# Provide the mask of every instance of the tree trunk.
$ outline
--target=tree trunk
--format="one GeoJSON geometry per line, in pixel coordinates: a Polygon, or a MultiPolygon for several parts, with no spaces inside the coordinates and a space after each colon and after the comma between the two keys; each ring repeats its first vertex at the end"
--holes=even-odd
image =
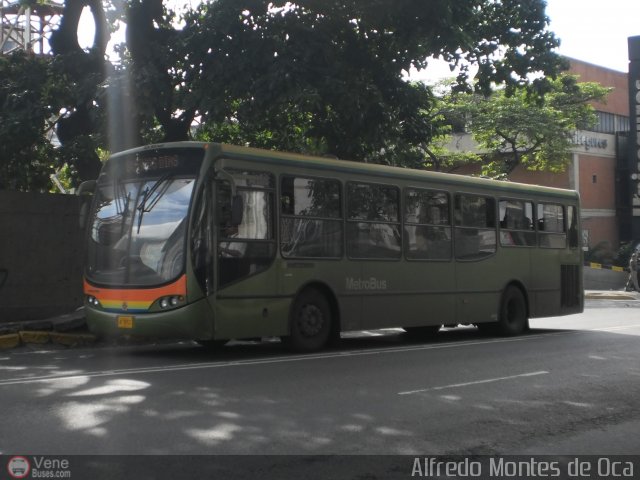
{"type": "MultiPolygon", "coordinates": [[[[58,137],[64,148],[71,145],[81,137],[95,133],[96,126],[90,113],[96,94],[98,85],[104,78],[105,67],[104,56],[109,38],[109,34],[104,11],[101,0],[66,0],[60,25],[58,29],[52,33],[50,43],[53,53],[63,57],[68,66],[65,70],[70,76],[73,82],[81,86],[80,90],[87,93],[77,100],[77,104],[70,109],[72,113],[59,120],[57,128],[58,137]],[[94,19],[95,29],[94,44],[89,52],[84,52],[78,43],[78,30],[80,18],[83,10],[87,5],[90,9],[94,19]],[[92,79],[93,85],[86,85],[87,78],[92,79]]],[[[90,156],[76,157],[75,166],[81,181],[97,178],[101,166],[99,157],[95,154],[90,156]]]]}

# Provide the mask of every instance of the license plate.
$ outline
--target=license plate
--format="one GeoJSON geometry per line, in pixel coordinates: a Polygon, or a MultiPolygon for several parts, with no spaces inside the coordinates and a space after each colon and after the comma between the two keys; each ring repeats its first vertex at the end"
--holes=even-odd
{"type": "Polygon", "coordinates": [[[128,329],[132,329],[133,327],[133,323],[134,317],[132,316],[118,316],[117,319],[117,324],[118,328],[128,329]]]}

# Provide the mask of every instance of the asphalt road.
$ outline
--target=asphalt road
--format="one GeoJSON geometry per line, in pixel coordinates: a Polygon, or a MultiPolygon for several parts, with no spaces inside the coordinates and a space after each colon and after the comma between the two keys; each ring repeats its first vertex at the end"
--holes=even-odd
{"type": "Polygon", "coordinates": [[[437,340],[422,343],[410,342],[399,331],[367,332],[348,335],[337,348],[310,355],[295,355],[283,350],[278,343],[232,345],[212,354],[191,343],[69,349],[24,347],[0,354],[0,454],[155,454],[366,455],[591,454],[638,454],[640,447],[640,306],[637,302],[594,301],[581,315],[533,320],[530,334],[514,338],[485,337],[472,327],[442,331],[437,340]]]}

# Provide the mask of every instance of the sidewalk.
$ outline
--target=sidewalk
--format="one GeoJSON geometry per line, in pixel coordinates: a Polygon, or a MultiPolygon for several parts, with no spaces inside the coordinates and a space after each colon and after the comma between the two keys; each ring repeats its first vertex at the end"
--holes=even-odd
{"type": "Polygon", "coordinates": [[[596,300],[640,300],[640,293],[633,291],[625,291],[613,290],[609,291],[601,290],[585,290],[585,299],[596,300]]]}

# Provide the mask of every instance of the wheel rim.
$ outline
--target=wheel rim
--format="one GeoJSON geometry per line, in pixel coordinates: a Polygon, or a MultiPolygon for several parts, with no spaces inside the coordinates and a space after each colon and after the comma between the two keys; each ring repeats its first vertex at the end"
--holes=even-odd
{"type": "Polygon", "coordinates": [[[299,331],[304,337],[312,337],[317,335],[321,332],[324,325],[324,316],[322,310],[317,305],[311,304],[304,304],[300,309],[297,318],[297,323],[299,331]]]}

